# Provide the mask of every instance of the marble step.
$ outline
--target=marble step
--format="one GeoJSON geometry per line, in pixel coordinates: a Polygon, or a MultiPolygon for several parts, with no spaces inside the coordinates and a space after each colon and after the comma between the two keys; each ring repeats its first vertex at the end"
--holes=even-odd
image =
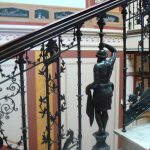
{"type": "Polygon", "coordinates": [[[118,129],[114,131],[114,133],[121,137],[123,141],[123,143],[122,150],[150,150],[150,123],[146,123],[148,124],[137,125],[139,126],[127,127],[126,129],[127,131],[126,132],[122,132],[122,129],[118,129]]]}

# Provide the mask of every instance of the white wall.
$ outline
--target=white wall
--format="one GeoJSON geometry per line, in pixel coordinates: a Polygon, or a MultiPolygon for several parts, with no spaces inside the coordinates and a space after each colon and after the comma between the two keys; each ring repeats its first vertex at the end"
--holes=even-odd
{"type": "MultiPolygon", "coordinates": [[[[65,94],[66,99],[67,103],[67,110],[63,113],[62,118],[62,124],[64,124],[65,133],[68,129],[72,129],[74,132],[76,138],[78,135],[78,112],[77,105],[78,107],[77,94],[77,62],[76,64],[77,59],[68,59],[70,58],[64,60],[66,63],[66,69],[64,74],[62,74],[62,82],[61,87],[62,85],[62,94],[65,94]]],[[[85,88],[89,83],[93,82],[93,67],[96,62],[96,58],[83,58],[82,61],[82,96],[83,94],[82,101],[82,135],[83,133],[82,142],[82,149],[85,150],[89,150],[95,145],[96,141],[92,134],[98,130],[98,127],[95,120],[92,127],[90,127],[89,120],[89,119],[86,114],[86,107],[87,97],[85,94],[85,88]]],[[[119,93],[118,95],[119,87],[119,60],[117,59],[115,64],[113,73],[111,79],[115,86],[114,94],[112,102],[112,108],[109,112],[109,120],[108,122],[106,131],[108,131],[109,135],[107,139],[107,143],[109,144],[111,148],[110,150],[117,150],[117,144],[118,140],[113,132],[113,130],[118,128],[118,123],[119,117],[118,113],[119,103],[119,93]]]]}

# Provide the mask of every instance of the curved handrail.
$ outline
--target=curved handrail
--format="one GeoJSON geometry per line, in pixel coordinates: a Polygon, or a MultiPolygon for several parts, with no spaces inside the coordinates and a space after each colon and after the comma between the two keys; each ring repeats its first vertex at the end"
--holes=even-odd
{"type": "Polygon", "coordinates": [[[72,15],[53,23],[42,28],[38,30],[33,32],[14,40],[7,43],[1,46],[0,47],[0,63],[13,57],[21,53],[34,47],[43,42],[48,40],[49,39],[57,36],[66,31],[70,29],[70,30],[83,23],[88,20],[114,8],[115,8],[128,2],[132,0],[107,0],[107,1],[101,4],[98,4],[81,11],[78,12],[72,15]]]}

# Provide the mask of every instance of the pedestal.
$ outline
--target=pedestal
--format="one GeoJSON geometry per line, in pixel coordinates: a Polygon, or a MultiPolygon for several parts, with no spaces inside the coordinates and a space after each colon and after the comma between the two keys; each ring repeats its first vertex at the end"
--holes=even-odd
{"type": "Polygon", "coordinates": [[[96,143],[93,147],[92,150],[110,150],[110,146],[105,143],[107,142],[105,142],[108,135],[110,135],[106,132],[105,134],[98,135],[96,131],[93,135],[95,138],[97,142],[96,143]]]}

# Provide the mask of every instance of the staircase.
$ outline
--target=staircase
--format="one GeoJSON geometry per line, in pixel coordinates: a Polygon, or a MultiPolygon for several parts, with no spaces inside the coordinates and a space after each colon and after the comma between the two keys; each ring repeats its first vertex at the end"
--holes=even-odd
{"type": "MultiPolygon", "coordinates": [[[[123,43],[124,65],[123,73],[124,77],[123,100],[123,131],[125,131],[127,126],[149,109],[150,105],[150,80],[149,76],[150,68],[150,58],[148,61],[149,65],[147,77],[144,68],[144,56],[145,52],[144,45],[144,36],[149,34],[148,26],[150,22],[146,27],[144,23],[144,18],[148,16],[150,21],[149,10],[149,1],[143,2],[140,0],[107,0],[102,3],[98,4],[69,16],[54,23],[48,25],[38,30],[0,46],[0,65],[10,60],[15,59],[15,66],[13,71],[8,75],[4,74],[3,70],[0,66],[0,73],[3,80],[0,83],[0,92],[3,92],[2,85],[8,81],[12,82],[7,89],[11,91],[16,90],[14,84],[18,86],[16,93],[14,91],[12,95],[7,94],[3,97],[0,98],[0,107],[2,106],[1,101],[5,102],[10,101],[10,105],[14,104],[13,107],[8,106],[8,108],[2,109],[1,107],[0,126],[0,140],[4,142],[8,149],[14,149],[18,150],[22,145],[21,149],[26,150],[30,149],[28,142],[27,114],[27,110],[25,102],[25,77],[24,73],[38,66],[43,65],[39,71],[39,75],[43,77],[45,88],[45,94],[39,97],[41,118],[44,118],[46,123],[42,136],[42,145],[46,144],[44,148],[49,150],[54,148],[60,150],[62,147],[62,141],[65,136],[62,131],[64,131],[63,126],[61,123],[61,115],[66,109],[66,103],[65,96],[61,92],[61,74],[64,73],[65,67],[65,63],[60,55],[76,46],[77,48],[78,83],[78,92],[77,96],[78,104],[78,134],[75,138],[74,135],[73,130],[70,130],[71,137],[71,141],[69,145],[72,149],[74,147],[79,150],[82,150],[82,104],[81,81],[81,43],[82,35],[81,28],[85,22],[95,17],[102,17],[106,12],[118,7],[122,7],[123,25],[123,43]],[[22,131],[20,140],[16,142],[17,146],[10,145],[2,125],[5,118],[8,119],[9,114],[16,111],[14,99],[17,94],[20,94],[21,104],[21,112],[22,116],[21,120],[22,124],[22,131]],[[129,99],[130,105],[127,110],[127,78],[128,74],[127,69],[127,55],[131,55],[135,53],[141,55],[141,63],[139,71],[135,71],[132,75],[140,78],[140,85],[137,91],[134,90],[129,99]],[[129,30],[131,30],[131,23],[134,28],[134,18],[140,27],[140,35],[141,39],[134,52],[133,48],[128,51],[127,39],[128,37],[127,26],[127,22],[129,25],[129,30]],[[30,60],[27,53],[38,46],[40,47],[40,51],[39,58],[35,61],[30,60]],[[72,31],[74,38],[70,44],[64,45],[61,37],[66,33],[72,31]],[[57,111],[52,113],[51,110],[50,96],[54,94],[55,95],[55,99],[57,106],[57,111]],[[56,73],[51,74],[50,67],[51,65],[55,65],[56,73]],[[53,127],[57,133],[54,137],[58,139],[52,139],[53,127]],[[149,83],[148,87],[143,86],[146,78],[149,83]],[[135,5],[138,8],[136,13],[131,12],[135,9],[135,5]],[[20,83],[16,83],[16,79],[19,75],[20,83]],[[19,73],[16,73],[17,67],[18,66],[19,73]],[[28,68],[24,68],[26,64],[28,68]]],[[[148,48],[145,54],[149,56],[150,53],[148,48]]]]}
{"type": "Polygon", "coordinates": [[[148,89],[144,92],[143,93],[140,98],[139,101],[133,104],[132,105],[129,110],[128,110],[125,112],[126,118],[125,122],[126,126],[127,126],[137,119],[147,111],[150,107],[150,89],[148,89]]]}
{"type": "Polygon", "coordinates": [[[123,105],[124,111],[124,127],[127,126],[137,119],[147,111],[150,107],[150,93],[149,86],[150,88],[149,69],[149,52],[150,54],[149,47],[149,17],[150,19],[149,12],[150,14],[149,7],[148,7],[150,3],[149,1],[131,1],[133,2],[128,5],[128,9],[129,13],[127,16],[127,20],[128,28],[127,37],[126,54],[124,54],[125,58],[128,62],[129,64],[132,60],[132,70],[129,65],[129,72],[128,69],[128,65],[124,64],[124,68],[127,70],[124,73],[124,79],[126,76],[126,81],[125,85],[126,87],[131,86],[127,82],[127,81],[129,77],[133,77],[134,86],[133,84],[134,90],[131,92],[127,92],[125,87],[124,92],[124,99],[127,99],[125,100],[123,105]],[[130,60],[130,56],[132,57],[130,60]]]}

